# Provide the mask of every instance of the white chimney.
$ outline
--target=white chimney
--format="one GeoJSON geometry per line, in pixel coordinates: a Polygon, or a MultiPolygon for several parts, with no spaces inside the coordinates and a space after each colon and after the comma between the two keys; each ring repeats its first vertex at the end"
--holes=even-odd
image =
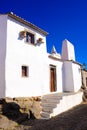
{"type": "Polygon", "coordinates": [[[73,44],[71,44],[66,38],[62,43],[62,59],[65,60],[71,60],[75,61],[75,53],[73,44]]]}

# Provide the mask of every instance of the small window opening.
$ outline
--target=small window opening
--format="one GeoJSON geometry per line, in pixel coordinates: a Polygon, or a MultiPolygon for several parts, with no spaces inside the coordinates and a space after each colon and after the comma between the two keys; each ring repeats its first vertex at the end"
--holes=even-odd
{"type": "Polygon", "coordinates": [[[34,44],[34,35],[28,32],[26,32],[26,42],[34,44]]]}
{"type": "Polygon", "coordinates": [[[22,66],[22,77],[28,77],[28,67],[26,66],[22,66]]]}

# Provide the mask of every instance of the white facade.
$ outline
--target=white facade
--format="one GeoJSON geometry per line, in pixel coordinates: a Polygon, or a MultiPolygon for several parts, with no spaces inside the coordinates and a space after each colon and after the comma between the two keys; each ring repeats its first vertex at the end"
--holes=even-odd
{"type": "Polygon", "coordinates": [[[68,56],[65,56],[68,58],[63,58],[59,57],[59,54],[49,54],[47,53],[46,44],[46,37],[47,33],[34,25],[28,22],[13,14],[7,14],[3,15],[0,15],[0,97],[22,97],[27,96],[25,97],[34,96],[38,96],[42,95],[46,93],[57,91],[57,92],[70,91],[78,91],[80,88],[82,83],[81,78],[80,64],[72,61],[75,60],[75,58],[74,49],[71,49],[75,47],[68,41],[67,42],[68,50],[63,48],[63,52],[61,52],[68,56]],[[26,42],[25,37],[21,38],[19,33],[23,31],[24,31],[28,32],[31,36],[34,36],[34,44],[26,42]],[[22,66],[26,67],[27,69],[27,76],[23,76],[22,73],[22,66]],[[43,39],[43,43],[39,44],[38,41],[39,37],[43,39]],[[73,57],[71,61],[70,57],[73,57]],[[71,50],[73,51],[69,51],[69,49],[71,50]],[[54,78],[53,80],[50,78],[54,78]],[[53,84],[52,88],[51,84],[53,84]]]}
{"type": "Polygon", "coordinates": [[[75,54],[74,47],[66,38],[63,42],[62,49],[62,60],[71,60],[75,61],[75,54]]]}

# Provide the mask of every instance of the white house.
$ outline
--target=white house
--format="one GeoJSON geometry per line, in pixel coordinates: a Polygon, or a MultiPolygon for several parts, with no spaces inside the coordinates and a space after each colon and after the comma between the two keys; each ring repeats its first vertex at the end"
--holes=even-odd
{"type": "Polygon", "coordinates": [[[7,13],[9,14],[4,14],[0,15],[0,98],[5,97],[20,97],[39,96],[47,93],[54,92],[67,92],[65,91],[71,92],[75,92],[79,90],[82,84],[81,71],[81,65],[75,61],[75,56],[74,47],[69,41],[65,39],[63,42],[62,49],[62,53],[61,55],[57,53],[55,47],[53,47],[51,54],[47,53],[46,42],[46,35],[49,34],[35,25],[19,17],[12,13],[7,13]]]}

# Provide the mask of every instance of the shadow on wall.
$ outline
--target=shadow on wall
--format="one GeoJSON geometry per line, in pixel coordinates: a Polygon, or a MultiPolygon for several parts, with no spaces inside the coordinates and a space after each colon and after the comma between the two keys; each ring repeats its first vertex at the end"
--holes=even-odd
{"type": "Polygon", "coordinates": [[[64,64],[63,62],[62,69],[62,91],[65,92],[65,85],[64,87],[65,83],[65,71],[64,64]]]}
{"type": "Polygon", "coordinates": [[[25,113],[23,113],[20,111],[20,107],[17,103],[13,102],[8,102],[8,103],[4,100],[6,99],[0,99],[0,105],[2,105],[2,110],[1,110],[3,115],[7,117],[7,118],[20,124],[22,124],[22,122],[30,119],[35,119],[35,116],[31,113],[33,112],[29,111],[29,114],[25,113]]]}

